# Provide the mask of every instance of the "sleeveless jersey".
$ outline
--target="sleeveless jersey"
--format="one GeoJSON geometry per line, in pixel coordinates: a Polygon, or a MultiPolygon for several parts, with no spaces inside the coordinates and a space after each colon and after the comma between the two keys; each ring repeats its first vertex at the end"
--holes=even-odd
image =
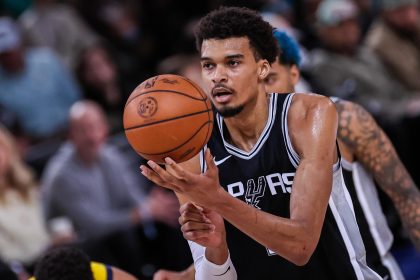
{"type": "MultiPolygon", "coordinates": [[[[393,241],[393,236],[382,210],[375,183],[372,177],[361,164],[356,161],[350,163],[343,158],[341,160],[344,180],[352,199],[357,221],[366,250],[366,257],[368,265],[385,279],[394,280],[403,280],[404,277],[397,263],[390,252],[393,241]]],[[[336,97],[329,98],[335,103],[339,103],[341,99],[336,97]]]]}
{"type": "MultiPolygon", "coordinates": [[[[307,264],[303,266],[297,266],[266,248],[243,233],[225,221],[228,245],[233,264],[240,280],[271,279],[318,279],[322,280],[335,279],[382,279],[366,265],[364,246],[358,229],[350,196],[344,184],[340,164],[334,165],[333,186],[326,215],[319,242],[312,256],[307,264]]],[[[231,195],[260,210],[282,217],[290,218],[290,195],[292,191],[294,177],[300,160],[291,143],[288,132],[287,114],[294,94],[269,94],[269,116],[265,127],[258,141],[250,152],[243,151],[225,141],[229,134],[222,117],[216,113],[214,129],[207,145],[211,150],[219,170],[220,183],[231,195]]],[[[201,156],[202,171],[206,169],[202,151],[201,156]]]]}

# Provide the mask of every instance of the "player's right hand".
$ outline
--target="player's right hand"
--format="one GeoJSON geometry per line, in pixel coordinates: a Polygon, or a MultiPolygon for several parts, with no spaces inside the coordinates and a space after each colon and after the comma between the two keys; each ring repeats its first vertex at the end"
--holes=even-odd
{"type": "Polygon", "coordinates": [[[213,211],[199,207],[190,202],[187,202],[180,207],[180,214],[179,221],[184,238],[207,248],[215,248],[219,247],[226,242],[226,236],[223,218],[217,213],[213,211]]]}

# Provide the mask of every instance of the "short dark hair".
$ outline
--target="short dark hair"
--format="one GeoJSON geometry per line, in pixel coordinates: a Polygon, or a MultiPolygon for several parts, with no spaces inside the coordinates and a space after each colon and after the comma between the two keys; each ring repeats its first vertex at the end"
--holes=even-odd
{"type": "Polygon", "coordinates": [[[249,39],[251,47],[254,51],[255,60],[266,59],[270,64],[274,62],[278,51],[277,43],[273,35],[273,28],[268,22],[264,21],[259,13],[250,9],[242,7],[222,7],[209,13],[201,19],[195,30],[196,46],[198,51],[200,52],[203,41],[209,39],[225,39],[235,37],[246,37],[249,39]]]}
{"type": "Polygon", "coordinates": [[[288,65],[290,66],[295,65],[299,68],[301,60],[301,55],[299,46],[295,39],[284,31],[279,31],[281,30],[276,29],[273,33],[279,45],[279,63],[282,65],[288,65]]]}
{"type": "Polygon", "coordinates": [[[82,251],[73,247],[59,247],[49,251],[40,259],[36,265],[34,275],[37,280],[52,280],[50,279],[59,280],[93,280],[93,273],[91,269],[89,257],[82,251]]]}

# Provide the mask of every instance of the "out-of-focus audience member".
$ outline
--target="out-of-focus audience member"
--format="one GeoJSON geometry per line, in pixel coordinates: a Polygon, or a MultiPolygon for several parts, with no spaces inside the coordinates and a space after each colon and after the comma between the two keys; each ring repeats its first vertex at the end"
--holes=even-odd
{"type": "Polygon", "coordinates": [[[60,57],[66,66],[71,70],[75,69],[80,52],[92,46],[97,42],[98,38],[88,26],[83,21],[74,9],[70,6],[63,3],[56,3],[56,0],[35,0],[32,6],[20,16],[19,21],[22,28],[24,37],[30,46],[41,47],[48,47],[54,50],[60,57]]]}
{"type": "Polygon", "coordinates": [[[377,18],[366,37],[366,45],[370,48],[378,55],[389,71],[397,79],[409,89],[420,92],[420,17],[419,4],[418,0],[383,0],[383,4],[381,16],[377,18]]]}
{"type": "MultiPolygon", "coordinates": [[[[124,1],[113,1],[93,0],[88,2],[75,0],[76,4],[83,15],[92,25],[99,34],[108,41],[114,50],[115,61],[119,68],[124,74],[124,79],[134,83],[138,83],[148,77],[153,70],[156,59],[153,55],[156,49],[156,47],[148,34],[144,32],[143,18],[144,19],[142,6],[144,1],[122,0],[124,1]]],[[[152,29],[156,28],[155,24],[152,29]]]]}
{"type": "Polygon", "coordinates": [[[110,125],[111,133],[122,132],[122,117],[125,103],[128,97],[135,85],[129,85],[122,76],[110,52],[105,45],[96,45],[96,46],[85,50],[81,54],[78,65],[76,69],[77,76],[83,91],[84,98],[92,100],[98,103],[106,113],[110,125]]]}
{"type": "Polygon", "coordinates": [[[188,78],[197,83],[201,87],[203,87],[203,83],[201,77],[201,68],[200,59],[198,55],[194,54],[176,54],[163,59],[158,65],[157,70],[159,74],[174,74],[183,76],[188,78]]]}
{"type": "Polygon", "coordinates": [[[420,175],[417,171],[417,160],[420,155],[420,150],[417,144],[419,140],[416,132],[419,128],[420,108],[420,92],[410,91],[403,86],[399,81],[395,79],[375,53],[361,43],[361,35],[358,20],[358,11],[355,5],[349,0],[325,0],[320,5],[317,11],[317,29],[320,40],[325,48],[311,51],[309,72],[311,77],[310,81],[315,90],[330,96],[336,96],[359,104],[369,111],[388,134],[402,159],[416,183],[420,185],[420,175]]]}
{"type": "Polygon", "coordinates": [[[43,48],[25,48],[22,43],[20,32],[15,22],[11,18],[1,17],[0,23],[0,104],[16,114],[21,125],[26,138],[29,143],[36,143],[60,135],[65,131],[68,121],[68,111],[70,107],[81,95],[78,86],[71,75],[60,61],[50,50],[43,48]]]}
{"type": "Polygon", "coordinates": [[[35,270],[35,275],[28,280],[50,280],[54,279],[71,280],[136,280],[137,278],[120,269],[105,264],[92,261],[84,252],[74,247],[60,247],[51,250],[44,254],[37,264],[35,270]]]}
{"type": "Polygon", "coordinates": [[[406,116],[416,115],[420,114],[420,95],[407,90],[397,81],[393,78],[375,54],[360,44],[361,32],[358,20],[358,10],[354,3],[348,0],[324,0],[319,6],[317,12],[317,29],[320,40],[325,48],[316,50],[311,51],[311,74],[313,78],[314,84],[318,86],[320,92],[354,101],[362,105],[377,117],[387,121],[395,121],[406,116]]]}
{"type": "Polygon", "coordinates": [[[0,127],[0,257],[6,262],[15,266],[21,264],[29,268],[35,261],[49,246],[71,240],[72,236],[56,236],[56,240],[52,240],[47,230],[43,217],[39,194],[38,186],[33,173],[25,163],[21,159],[16,148],[13,137],[4,127],[0,127]]]}
{"type": "Polygon", "coordinates": [[[407,90],[397,81],[393,78],[375,54],[360,44],[360,28],[357,20],[358,12],[356,6],[349,0],[325,0],[320,5],[317,12],[318,35],[325,48],[314,50],[311,57],[312,62],[310,70],[313,79],[318,87],[328,94],[352,100],[361,104],[376,116],[384,120],[393,121],[408,115],[418,115],[420,111],[420,95],[407,90]]]}
{"type": "MultiPolygon", "coordinates": [[[[153,188],[146,197],[143,188],[146,183],[139,181],[141,177],[137,172],[137,166],[130,166],[127,161],[119,151],[106,143],[108,134],[108,126],[105,115],[101,107],[92,101],[80,101],[73,105],[70,111],[70,122],[69,141],[62,146],[58,152],[50,161],[43,176],[43,192],[46,214],[49,220],[56,217],[68,217],[72,222],[78,235],[81,239],[94,241],[105,240],[102,245],[106,246],[108,238],[113,239],[112,243],[119,246],[113,246],[111,254],[121,261],[121,267],[137,276],[141,275],[140,269],[145,255],[165,251],[173,252],[160,257],[162,261],[168,256],[177,256],[171,260],[175,264],[182,262],[182,252],[188,252],[188,246],[178,230],[178,202],[173,194],[157,187],[153,188]],[[146,252],[147,243],[154,243],[150,239],[157,239],[154,251],[146,252]],[[171,234],[176,237],[172,237],[173,244],[166,243],[166,236],[171,234]],[[140,238],[137,232],[140,227],[145,233],[145,238],[140,238]],[[150,237],[150,231],[155,231],[154,236],[150,237]],[[156,249],[160,246],[168,246],[164,249],[156,249]],[[183,251],[177,247],[185,247],[183,251]]],[[[162,264],[153,263],[157,268],[162,264]]]]}

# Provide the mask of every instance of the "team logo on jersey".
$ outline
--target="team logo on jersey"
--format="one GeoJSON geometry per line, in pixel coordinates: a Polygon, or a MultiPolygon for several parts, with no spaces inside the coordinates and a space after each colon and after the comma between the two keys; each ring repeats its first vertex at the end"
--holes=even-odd
{"type": "Polygon", "coordinates": [[[248,179],[245,184],[241,181],[233,183],[227,185],[227,191],[234,197],[245,196],[245,201],[249,204],[254,206],[259,209],[258,202],[259,204],[260,200],[264,195],[267,187],[270,194],[273,196],[277,195],[278,193],[289,194],[291,193],[292,186],[295,174],[294,172],[292,173],[275,173],[264,176],[257,177],[257,183],[255,183],[255,179],[248,179]],[[246,184],[246,190],[244,186],[245,186],[246,184]]]}
{"type": "Polygon", "coordinates": [[[245,200],[248,204],[253,205],[253,206],[258,209],[262,209],[257,205],[260,201],[260,200],[264,195],[266,187],[266,183],[265,178],[262,176],[258,178],[258,181],[256,185],[254,179],[249,179],[247,182],[247,188],[245,196],[245,200]]]}

